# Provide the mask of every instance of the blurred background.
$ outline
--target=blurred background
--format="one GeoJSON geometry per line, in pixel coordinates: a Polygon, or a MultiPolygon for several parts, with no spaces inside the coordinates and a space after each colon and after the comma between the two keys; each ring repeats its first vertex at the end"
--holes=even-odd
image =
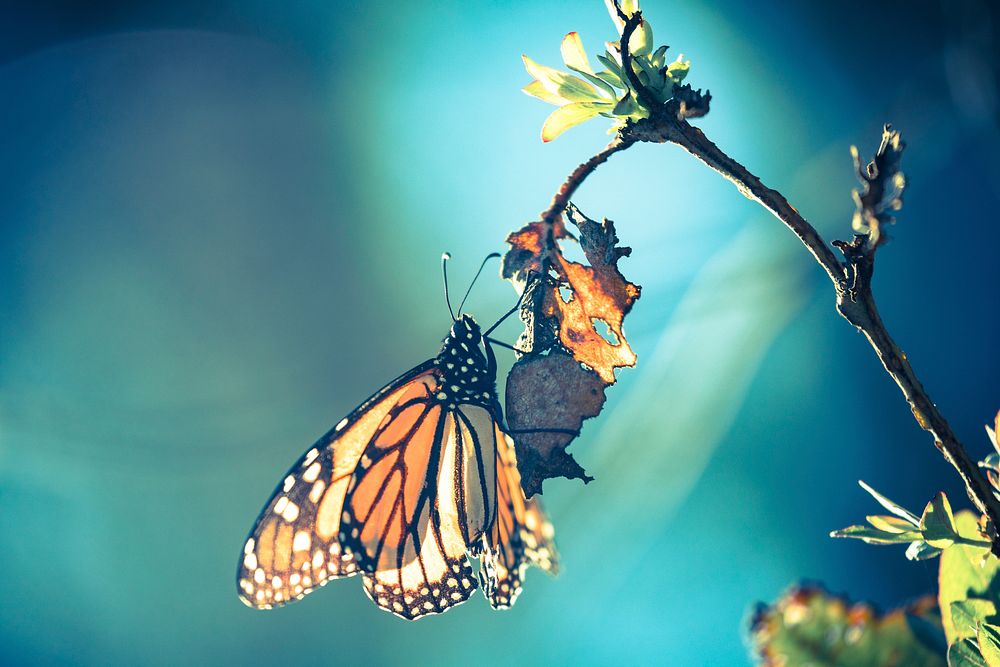
{"type": "MultiPolygon", "coordinates": [[[[834,590],[890,608],[934,589],[936,562],[909,564],[899,550],[831,540],[826,535],[876,509],[857,478],[916,511],[940,488],[965,507],[963,492],[862,338],[836,315],[827,279],[787,231],[723,180],[672,146],[638,146],[599,169],[574,200],[590,217],[613,217],[624,244],[637,248],[622,270],[645,289],[625,327],[641,363],[621,373],[606,408],[571,449],[596,482],[550,481],[543,496],[556,526],[564,570],[556,579],[532,571],[515,609],[494,613],[480,596],[448,614],[408,624],[374,608],[355,579],[336,582],[294,606],[266,613],[248,610],[237,599],[233,572],[247,530],[281,474],[319,435],[390,378],[434,354],[449,324],[438,275],[441,251],[454,253],[453,283],[463,287],[485,253],[502,250],[505,234],[535,217],[570,170],[606,143],[602,121],[590,122],[543,146],[538,133],[550,107],[523,95],[522,52],[556,67],[563,33],[578,30],[591,53],[615,34],[602,3],[555,0],[504,2],[78,2],[43,0],[4,6],[0,30],[0,658],[4,665],[501,664],[747,664],[745,620],[754,601],[772,599],[799,577],[823,580],[834,590]]],[[[657,39],[693,61],[690,83],[713,90],[712,113],[698,122],[714,141],[783,193],[830,238],[849,236],[852,142],[873,153],[884,121],[892,121],[908,141],[906,206],[879,261],[875,287],[884,318],[956,430],[977,458],[988,451],[983,426],[1000,407],[998,212],[1000,205],[997,8],[984,0],[942,4],[892,0],[807,3],[643,0],[657,39]]],[[[489,322],[512,305],[517,295],[493,274],[477,286],[466,310],[489,322]]]]}

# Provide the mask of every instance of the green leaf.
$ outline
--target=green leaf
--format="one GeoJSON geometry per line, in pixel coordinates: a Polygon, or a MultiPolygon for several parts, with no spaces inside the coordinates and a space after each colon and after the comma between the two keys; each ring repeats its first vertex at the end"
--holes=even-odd
{"type": "Polygon", "coordinates": [[[982,624],[977,635],[977,641],[980,652],[987,663],[988,667],[1000,667],[1000,627],[987,624],[982,624]]]}
{"type": "Polygon", "coordinates": [[[869,515],[866,518],[873,526],[883,531],[900,533],[907,532],[913,532],[914,526],[906,520],[894,516],[876,515],[869,515]]]}
{"type": "Polygon", "coordinates": [[[650,23],[644,19],[632,34],[629,40],[629,52],[635,57],[645,56],[651,54],[653,49],[653,32],[650,23]]]}
{"type": "Polygon", "coordinates": [[[610,111],[613,106],[611,102],[596,103],[592,102],[578,102],[563,106],[553,112],[546,120],[542,129],[542,141],[549,142],[570,128],[594,117],[606,111],[610,111]]]}
{"type": "Polygon", "coordinates": [[[683,55],[679,55],[677,60],[671,63],[667,67],[667,76],[677,85],[681,84],[688,74],[690,70],[691,65],[690,61],[683,61],[683,55]]]}
{"type": "Polygon", "coordinates": [[[623,88],[628,88],[628,81],[621,67],[613,57],[607,51],[605,55],[598,55],[597,58],[607,69],[610,73],[614,75],[622,85],[623,88]]]}
{"type": "MultiPolygon", "coordinates": [[[[612,99],[617,99],[618,94],[612,86],[604,79],[597,75],[573,69],[607,94],[612,99]]],[[[602,72],[602,74],[607,74],[607,72],[602,72]]]]}
{"type": "Polygon", "coordinates": [[[563,60],[566,66],[579,72],[593,74],[593,71],[590,66],[587,55],[580,38],[577,32],[570,32],[564,38],[561,44],[560,49],[563,60]]]}
{"type": "Polygon", "coordinates": [[[921,539],[910,544],[905,554],[907,559],[915,561],[926,560],[939,556],[944,549],[932,546],[921,539]]]}
{"type": "Polygon", "coordinates": [[[669,90],[667,90],[667,80],[664,73],[654,67],[647,62],[645,58],[636,58],[635,61],[640,67],[646,78],[645,85],[653,91],[662,102],[669,98],[669,94],[664,94],[672,92],[672,81],[669,90]]]}
{"type": "Polygon", "coordinates": [[[949,647],[947,660],[949,667],[989,667],[979,651],[977,642],[973,639],[963,639],[953,644],[949,647]]]}
{"type": "Polygon", "coordinates": [[[614,88],[623,89],[623,90],[628,88],[627,84],[620,79],[618,75],[608,70],[603,70],[596,73],[596,77],[603,81],[614,88]]]}
{"type": "Polygon", "coordinates": [[[661,68],[664,66],[665,60],[665,54],[668,48],[666,45],[661,45],[650,57],[650,62],[654,67],[661,68]]]}
{"type": "Polygon", "coordinates": [[[852,602],[830,594],[816,585],[805,585],[790,590],[770,606],[759,606],[752,618],[751,637],[754,651],[765,666],[809,667],[945,667],[946,646],[940,626],[940,618],[930,596],[907,608],[880,615],[869,605],[852,602]]]}
{"type": "MultiPolygon", "coordinates": [[[[942,614],[942,622],[949,644],[954,644],[959,637],[951,610],[953,603],[975,598],[995,601],[1000,599],[1000,579],[997,575],[1000,570],[1000,560],[988,553],[988,547],[976,547],[957,543],[943,550],[939,570],[939,604],[942,614]],[[988,554],[984,562],[984,554],[988,554]]],[[[961,511],[954,518],[956,527],[960,535],[977,533],[978,517],[970,511],[961,511]]]]}
{"type": "Polygon", "coordinates": [[[938,493],[926,506],[920,521],[920,526],[924,540],[933,546],[940,548],[948,548],[957,536],[957,532],[950,504],[944,493],[938,493]]]}
{"type": "Polygon", "coordinates": [[[892,532],[881,530],[867,526],[857,525],[831,532],[829,536],[839,538],[848,538],[861,539],[867,543],[876,544],[900,544],[913,542],[922,538],[918,532],[892,532]]]}
{"type": "Polygon", "coordinates": [[[567,100],[550,92],[540,81],[536,80],[530,84],[522,88],[522,92],[548,103],[560,106],[567,104],[567,100]]]}
{"type": "Polygon", "coordinates": [[[876,501],[893,514],[908,521],[915,527],[919,526],[920,521],[916,515],[878,493],[873,488],[863,481],[859,480],[859,485],[871,495],[875,498],[876,501]]]}
{"type": "Polygon", "coordinates": [[[641,113],[641,109],[634,97],[631,90],[628,90],[622,98],[615,105],[612,112],[615,116],[628,117],[636,116],[641,113]]]}
{"type": "Polygon", "coordinates": [[[596,89],[588,83],[578,77],[539,64],[524,54],[522,58],[529,74],[537,80],[551,93],[571,102],[579,102],[598,101],[602,99],[596,89]]]}
{"type": "Polygon", "coordinates": [[[998,613],[995,605],[991,600],[972,598],[954,602],[950,606],[952,623],[957,637],[962,638],[976,637],[979,626],[985,619],[994,617],[998,613]]]}

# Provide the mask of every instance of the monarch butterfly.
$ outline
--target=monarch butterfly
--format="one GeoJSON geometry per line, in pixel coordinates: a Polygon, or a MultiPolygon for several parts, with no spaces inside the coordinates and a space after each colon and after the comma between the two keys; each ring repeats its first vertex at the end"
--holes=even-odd
{"type": "Polygon", "coordinates": [[[244,546],[236,577],[241,600],[252,608],[268,609],[300,599],[332,579],[362,574],[363,589],[378,607],[408,620],[445,611],[467,600],[480,585],[492,608],[509,608],[518,596],[524,571],[531,564],[553,574],[558,566],[552,527],[538,501],[523,498],[511,439],[505,432],[496,390],[497,363],[489,335],[517,306],[484,333],[470,315],[454,316],[447,293],[446,253],[443,258],[446,300],[454,321],[438,355],[400,376],[374,394],[317,441],[289,470],[259,515],[244,546]],[[474,572],[468,556],[480,557],[480,572],[474,572]]]}

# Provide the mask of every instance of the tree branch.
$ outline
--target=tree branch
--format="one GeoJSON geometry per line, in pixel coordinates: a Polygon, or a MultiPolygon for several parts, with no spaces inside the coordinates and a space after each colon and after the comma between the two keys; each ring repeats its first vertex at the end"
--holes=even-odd
{"type": "MultiPolygon", "coordinates": [[[[853,243],[835,242],[844,253],[848,262],[842,263],[812,225],[778,192],[766,186],[746,168],[726,154],[705,136],[702,131],[670,111],[669,103],[664,112],[627,128],[629,134],[643,141],[675,143],[732,182],[743,195],[759,203],[780,220],[799,238],[830,278],[835,288],[838,312],[864,334],[888,373],[898,385],[920,427],[932,435],[938,448],[964,481],[968,495],[979,511],[987,515],[995,527],[1000,527],[1000,504],[987,481],[924,388],[905,355],[890,335],[878,312],[871,286],[874,264],[874,247],[869,245],[867,235],[856,236],[853,243]]],[[[1000,557],[1000,539],[994,532],[992,552],[1000,557]]]]}
{"type": "Polygon", "coordinates": [[[669,142],[680,146],[735,185],[741,194],[763,206],[790,229],[808,249],[838,290],[842,289],[847,279],[845,269],[832,250],[810,223],[803,218],[781,193],[766,186],[753,174],[741,164],[727,155],[698,128],[666,112],[653,118],[641,120],[630,129],[630,134],[637,136],[641,141],[669,142]]]}

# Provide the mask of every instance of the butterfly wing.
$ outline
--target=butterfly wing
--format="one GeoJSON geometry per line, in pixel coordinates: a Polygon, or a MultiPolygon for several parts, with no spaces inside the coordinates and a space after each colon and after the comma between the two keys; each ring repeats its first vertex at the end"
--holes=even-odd
{"type": "Polygon", "coordinates": [[[513,605],[520,592],[525,571],[529,565],[535,565],[554,575],[558,568],[558,557],[553,538],[553,528],[537,499],[525,500],[521,487],[512,440],[498,428],[495,436],[498,443],[497,476],[497,494],[498,504],[497,517],[492,529],[484,538],[484,550],[480,579],[486,596],[493,608],[508,608],[513,605]]]}
{"type": "Polygon", "coordinates": [[[426,393],[427,387],[436,385],[436,371],[431,360],[399,377],[371,397],[327,433],[293,465],[276,489],[260,514],[245,544],[237,576],[240,597],[248,606],[267,609],[299,599],[331,579],[354,575],[359,569],[354,555],[339,542],[340,525],[346,492],[359,461],[375,434],[401,410],[400,406],[426,393]]]}
{"type": "Polygon", "coordinates": [[[398,416],[377,432],[361,461],[347,497],[340,538],[356,555],[365,572],[363,581],[366,592],[378,606],[408,620],[442,612],[470,598],[478,584],[466,554],[492,526],[496,510],[496,409],[469,403],[452,405],[439,401],[430,388],[426,395],[401,406],[398,416]]]}

